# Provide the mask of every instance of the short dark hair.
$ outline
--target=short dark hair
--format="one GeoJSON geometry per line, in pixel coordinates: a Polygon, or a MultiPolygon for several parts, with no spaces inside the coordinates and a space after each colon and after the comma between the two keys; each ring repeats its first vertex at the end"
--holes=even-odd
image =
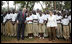
{"type": "Polygon", "coordinates": [[[36,15],[36,13],[33,9],[32,13],[36,15]]]}

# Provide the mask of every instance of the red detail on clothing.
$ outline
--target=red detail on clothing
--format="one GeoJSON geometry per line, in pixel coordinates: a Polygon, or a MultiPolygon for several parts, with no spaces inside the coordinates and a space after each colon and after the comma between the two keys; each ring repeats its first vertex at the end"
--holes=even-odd
{"type": "Polygon", "coordinates": [[[24,16],[24,12],[22,16],[23,18],[24,16]]]}

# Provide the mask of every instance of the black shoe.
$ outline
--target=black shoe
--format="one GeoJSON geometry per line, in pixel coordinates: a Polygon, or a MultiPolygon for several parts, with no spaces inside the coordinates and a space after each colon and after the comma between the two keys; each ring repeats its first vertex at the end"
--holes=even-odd
{"type": "Polygon", "coordinates": [[[21,39],[24,40],[24,38],[21,39]]]}
{"type": "Polygon", "coordinates": [[[16,39],[19,41],[21,39],[16,39]]]}
{"type": "Polygon", "coordinates": [[[24,40],[23,38],[22,40],[24,40]]]}
{"type": "Polygon", "coordinates": [[[61,38],[57,37],[55,38],[59,39],[61,38]]]}
{"type": "Polygon", "coordinates": [[[63,40],[65,40],[66,42],[66,40],[63,36],[63,40]]]}
{"type": "Polygon", "coordinates": [[[17,38],[18,42],[20,39],[21,38],[17,38]]]}

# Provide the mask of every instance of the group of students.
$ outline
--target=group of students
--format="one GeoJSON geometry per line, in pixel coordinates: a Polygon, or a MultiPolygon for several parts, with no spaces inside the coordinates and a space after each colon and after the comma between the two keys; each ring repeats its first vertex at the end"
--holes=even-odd
{"type": "MultiPolygon", "coordinates": [[[[48,35],[50,41],[51,40],[55,40],[57,35],[58,38],[62,38],[63,37],[67,40],[69,40],[71,31],[71,10],[67,11],[63,10],[64,11],[55,11],[57,10],[53,11],[46,11],[42,12],[41,10],[37,9],[37,11],[32,10],[34,11],[27,11],[26,14],[26,18],[25,22],[26,26],[25,27],[24,36],[28,36],[29,38],[33,38],[35,36],[36,38],[36,36],[40,38],[38,39],[44,39],[45,35],[47,37],[48,35]]],[[[3,24],[5,25],[2,25],[2,30],[0,31],[4,34],[2,35],[15,36],[17,35],[17,26],[16,19],[18,14],[17,11],[12,11],[14,12],[7,12],[5,17],[3,19],[3,24]]]]}
{"type": "Polygon", "coordinates": [[[14,36],[16,36],[16,32],[17,28],[16,19],[18,13],[16,12],[18,11],[13,11],[15,10],[11,11],[5,12],[1,14],[2,16],[2,20],[1,27],[1,31],[3,35],[14,36]]]}

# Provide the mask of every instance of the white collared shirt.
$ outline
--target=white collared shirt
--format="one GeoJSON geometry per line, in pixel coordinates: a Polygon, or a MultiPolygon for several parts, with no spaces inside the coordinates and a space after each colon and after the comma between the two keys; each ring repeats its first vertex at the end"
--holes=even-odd
{"type": "Polygon", "coordinates": [[[49,16],[49,14],[46,14],[47,19],[49,16]]]}
{"type": "Polygon", "coordinates": [[[61,21],[62,24],[64,25],[68,25],[69,21],[69,19],[67,18],[63,18],[61,21]]]}
{"type": "Polygon", "coordinates": [[[26,17],[26,20],[27,24],[33,23],[32,22],[28,20],[33,20],[32,16],[28,16],[30,17],[26,17]],[[30,22],[27,22],[28,21],[30,22]]]}
{"type": "Polygon", "coordinates": [[[35,14],[39,17],[41,15],[38,13],[35,14]]]}
{"type": "Polygon", "coordinates": [[[44,21],[44,16],[43,15],[38,18],[39,23],[42,23],[43,25],[44,21]]]}
{"type": "Polygon", "coordinates": [[[7,14],[3,19],[3,23],[5,23],[7,19],[11,19],[11,14],[7,14]]]}
{"type": "Polygon", "coordinates": [[[6,15],[7,19],[11,19],[12,14],[11,16],[11,14],[7,14],[7,17],[6,15]]]}
{"type": "Polygon", "coordinates": [[[7,19],[6,15],[4,18],[3,16],[3,23],[5,23],[7,19]]]}
{"type": "MultiPolygon", "coordinates": [[[[32,13],[32,18],[34,19],[38,19],[38,16],[33,14],[32,13]]],[[[35,22],[39,22],[35,20],[34,20],[32,21],[35,22]]]]}
{"type": "Polygon", "coordinates": [[[17,13],[13,14],[12,15],[12,21],[15,21],[17,17],[17,13]]]}
{"type": "Polygon", "coordinates": [[[62,16],[60,15],[61,16],[57,16],[57,20],[58,20],[60,21],[57,21],[57,23],[61,23],[61,21],[58,19],[62,19],[62,16]]]}
{"type": "Polygon", "coordinates": [[[45,19],[47,22],[47,15],[43,14],[44,21],[45,19]]]}
{"type": "Polygon", "coordinates": [[[47,26],[48,27],[57,27],[57,21],[55,20],[57,20],[55,15],[50,16],[50,15],[46,18],[48,19],[47,26]]]}
{"type": "Polygon", "coordinates": [[[71,20],[71,15],[70,16],[69,14],[68,19],[71,20]]]}

